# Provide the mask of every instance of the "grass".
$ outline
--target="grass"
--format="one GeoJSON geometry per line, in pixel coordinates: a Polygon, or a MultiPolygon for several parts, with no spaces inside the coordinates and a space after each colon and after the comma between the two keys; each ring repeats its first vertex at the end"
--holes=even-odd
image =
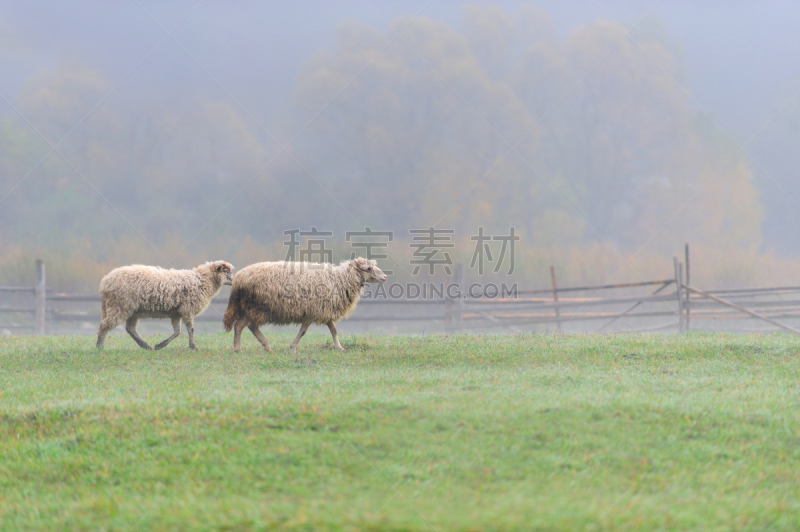
{"type": "Polygon", "coordinates": [[[247,332],[242,354],[233,354],[230,334],[198,336],[198,352],[188,351],[184,335],[163,351],[144,352],[125,336],[109,336],[106,351],[95,351],[92,337],[0,338],[0,529],[213,530],[800,530],[800,338],[786,335],[620,335],[614,336],[464,335],[413,337],[368,335],[344,338],[345,353],[331,351],[329,338],[320,333],[305,336],[297,357],[286,352],[294,331],[269,335],[277,352],[266,355],[247,332]]]}

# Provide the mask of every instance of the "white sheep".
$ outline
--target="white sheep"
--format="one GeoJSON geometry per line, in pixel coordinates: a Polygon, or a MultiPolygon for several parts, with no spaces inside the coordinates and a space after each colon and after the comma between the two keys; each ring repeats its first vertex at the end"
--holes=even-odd
{"type": "Polygon", "coordinates": [[[180,270],[140,265],[127,266],[114,269],[103,278],[100,284],[102,316],[96,347],[102,348],[107,333],[122,322],[126,322],[126,330],[139,346],[148,350],[152,349],[139,335],[136,329],[138,320],[144,318],[171,318],[174,333],[154,347],[160,350],[181,334],[180,321],[184,321],[189,337],[189,348],[195,349],[193,334],[193,319],[208,307],[212,299],[220,290],[223,284],[231,285],[233,265],[223,261],[204,263],[192,270],[180,270]]]}
{"type": "Polygon", "coordinates": [[[335,349],[344,350],[338,339],[335,322],[347,317],[355,308],[366,283],[385,282],[387,277],[376,265],[376,261],[357,258],[338,265],[290,262],[268,262],[253,264],[243,269],[234,276],[230,298],[223,322],[226,331],[234,330],[234,351],[239,352],[241,348],[241,332],[247,326],[267,351],[272,352],[268,341],[259,328],[262,324],[301,324],[300,331],[290,347],[291,352],[296,351],[296,346],[311,324],[327,325],[331,333],[335,349]]]}

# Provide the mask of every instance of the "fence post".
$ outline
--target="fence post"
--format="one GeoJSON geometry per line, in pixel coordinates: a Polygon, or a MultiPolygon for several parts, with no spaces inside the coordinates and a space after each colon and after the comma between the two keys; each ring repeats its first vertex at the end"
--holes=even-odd
{"type": "Polygon", "coordinates": [[[35,335],[45,335],[46,299],[46,291],[45,262],[40,259],[36,261],[36,273],[37,279],[35,289],[36,304],[35,309],[35,335]]]}
{"type": "Polygon", "coordinates": [[[674,273],[678,306],[679,328],[680,333],[684,333],[684,317],[682,295],[683,286],[681,276],[680,265],[677,257],[673,257],[674,273]]]}
{"type": "MultiPolygon", "coordinates": [[[[554,303],[558,303],[557,287],[554,267],[552,264],[550,267],[550,271],[552,286],[554,303]]],[[[562,331],[560,316],[560,309],[556,305],[555,311],[557,330],[560,334],[562,331]]]]}
{"type": "Polygon", "coordinates": [[[452,309],[455,328],[458,332],[462,327],[463,307],[464,295],[461,290],[464,290],[464,277],[463,264],[458,263],[455,267],[455,278],[458,289],[459,298],[454,300],[452,309]]]}
{"type": "MultiPolygon", "coordinates": [[[[685,326],[687,331],[691,331],[691,319],[690,310],[691,294],[687,289],[685,292],[685,315],[686,313],[685,326]]],[[[685,285],[691,286],[690,271],[689,246],[687,242],[685,245],[685,285]]]]}
{"type": "Polygon", "coordinates": [[[446,332],[459,331],[462,327],[463,301],[463,293],[460,292],[463,290],[463,264],[455,264],[455,270],[454,283],[457,288],[456,292],[461,297],[452,297],[448,286],[447,288],[445,306],[445,324],[446,332]]]}

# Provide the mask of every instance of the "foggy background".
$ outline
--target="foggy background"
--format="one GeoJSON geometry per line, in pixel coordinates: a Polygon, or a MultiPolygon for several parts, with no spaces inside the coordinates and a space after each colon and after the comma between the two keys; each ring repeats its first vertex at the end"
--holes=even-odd
{"type": "Polygon", "coordinates": [[[133,262],[185,268],[212,259],[228,259],[239,268],[256,261],[284,259],[286,229],[333,231],[334,261],[350,256],[344,233],[369,227],[395,233],[386,269],[408,276],[409,229],[433,227],[455,229],[455,259],[469,264],[479,226],[489,234],[519,233],[515,277],[530,285],[545,284],[548,264],[556,264],[565,283],[631,281],[672,276],[671,258],[689,241],[696,255],[695,274],[704,284],[766,284],[800,279],[800,96],[800,5],[790,2],[546,2],[471,4],[452,2],[207,2],[1,2],[0,13],[0,284],[31,284],[34,257],[48,260],[48,283],[64,290],[95,291],[100,278],[111,268],[133,262]]]}

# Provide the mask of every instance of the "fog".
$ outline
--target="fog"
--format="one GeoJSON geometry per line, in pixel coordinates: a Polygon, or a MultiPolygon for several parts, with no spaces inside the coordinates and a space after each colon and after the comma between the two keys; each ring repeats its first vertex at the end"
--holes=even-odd
{"type": "Polygon", "coordinates": [[[335,261],[349,255],[345,232],[369,228],[394,232],[390,254],[399,274],[409,274],[410,230],[431,227],[453,228],[458,261],[469,261],[478,227],[498,236],[514,228],[520,236],[517,275],[538,283],[550,262],[559,265],[571,281],[641,280],[669,270],[671,257],[690,241],[703,259],[697,275],[708,281],[761,283],[792,277],[800,251],[800,95],[800,5],[790,2],[495,2],[487,5],[446,2],[208,2],[4,2],[0,4],[0,282],[13,283],[28,275],[24,265],[40,255],[61,269],[53,278],[67,288],[89,289],[109,267],[133,261],[181,267],[220,257],[241,262],[284,259],[286,230],[330,230],[335,261]]]}

